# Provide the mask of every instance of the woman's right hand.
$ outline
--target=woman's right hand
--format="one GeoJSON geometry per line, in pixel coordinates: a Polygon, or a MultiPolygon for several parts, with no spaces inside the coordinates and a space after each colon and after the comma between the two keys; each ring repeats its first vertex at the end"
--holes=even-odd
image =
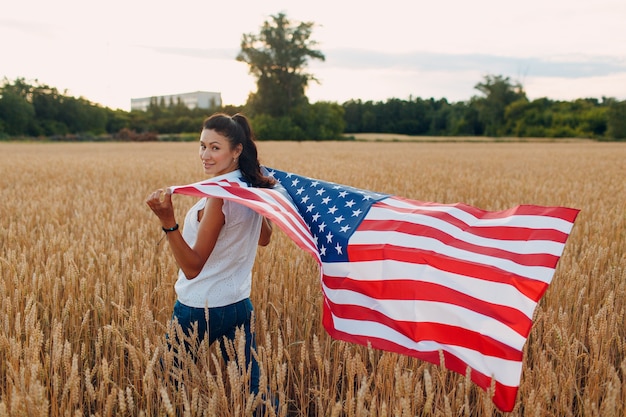
{"type": "Polygon", "coordinates": [[[175,227],[176,223],[170,190],[158,189],[149,195],[146,201],[146,203],[159,219],[161,222],[162,227],[167,228],[175,227]]]}

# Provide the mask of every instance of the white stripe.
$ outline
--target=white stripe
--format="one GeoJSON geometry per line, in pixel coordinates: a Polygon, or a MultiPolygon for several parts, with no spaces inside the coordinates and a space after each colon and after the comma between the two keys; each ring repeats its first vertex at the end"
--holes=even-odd
{"type": "Polygon", "coordinates": [[[405,213],[401,213],[381,207],[373,207],[370,210],[366,218],[368,220],[382,220],[403,221],[435,228],[450,235],[456,239],[469,243],[473,245],[496,248],[519,254],[526,254],[545,253],[557,256],[561,256],[564,248],[564,243],[556,242],[548,240],[524,240],[520,241],[512,240],[503,240],[483,237],[467,232],[456,226],[443,220],[422,214],[405,213]]]}
{"type": "Polygon", "coordinates": [[[382,245],[386,244],[404,247],[413,250],[419,250],[432,251],[447,256],[458,259],[491,266],[531,279],[539,280],[543,282],[550,283],[554,273],[554,269],[549,267],[520,265],[513,261],[493,256],[484,255],[469,251],[448,246],[435,239],[403,234],[404,233],[391,232],[357,231],[352,236],[349,241],[349,245],[358,244],[373,244],[382,245]]]}
{"type": "Polygon", "coordinates": [[[349,278],[361,281],[372,281],[401,279],[438,284],[483,301],[516,309],[532,320],[534,311],[537,303],[519,291],[512,285],[503,283],[493,282],[443,271],[427,265],[388,260],[382,261],[342,262],[323,263],[323,270],[326,275],[349,278]]]}
{"type": "Polygon", "coordinates": [[[266,215],[279,225],[284,231],[291,230],[299,236],[301,241],[306,245],[314,257],[320,262],[319,253],[313,237],[303,218],[301,216],[290,197],[286,192],[282,186],[277,185],[274,189],[262,189],[248,188],[267,202],[267,204],[253,202],[256,206],[264,208],[266,215]],[[286,222],[283,218],[286,217],[290,218],[292,223],[286,222]],[[286,205],[290,209],[285,208],[286,205]]]}
{"type": "Polygon", "coordinates": [[[377,338],[388,340],[417,352],[434,352],[440,349],[451,353],[463,361],[473,369],[487,376],[493,376],[496,380],[504,385],[514,387],[519,386],[522,368],[522,362],[509,360],[491,356],[487,356],[473,350],[457,346],[442,344],[432,341],[415,342],[398,332],[378,322],[345,319],[332,315],[334,327],[339,331],[358,336],[377,338]]]}
{"type": "Polygon", "coordinates": [[[504,324],[490,317],[462,307],[447,303],[427,301],[405,300],[383,300],[374,298],[349,290],[337,290],[328,288],[322,283],[323,292],[332,303],[342,305],[356,305],[379,312],[393,320],[399,321],[422,322],[431,322],[460,327],[489,337],[521,351],[525,342],[526,338],[504,324]]]}
{"type": "MultiPolygon", "coordinates": [[[[288,197],[276,190],[247,187],[246,188],[262,198],[263,202],[255,201],[242,198],[232,194],[227,190],[232,187],[228,184],[208,183],[187,185],[186,188],[194,188],[203,194],[207,196],[227,199],[238,202],[244,202],[260,209],[287,233],[290,231],[297,236],[302,245],[304,245],[306,250],[319,260],[319,255],[313,238],[297,210],[290,210],[281,205],[279,201],[295,209],[295,207],[288,197]],[[286,219],[292,219],[291,223],[286,219]]],[[[173,190],[183,187],[169,187],[173,190]]]]}
{"type": "Polygon", "coordinates": [[[573,222],[550,216],[534,215],[512,215],[504,218],[488,219],[480,219],[467,212],[453,206],[437,205],[433,206],[429,205],[425,205],[413,204],[409,201],[397,200],[393,198],[388,198],[380,201],[394,207],[413,209],[436,212],[443,212],[447,213],[472,227],[501,226],[520,227],[524,227],[536,229],[551,229],[560,231],[569,234],[573,226],[573,222]]]}

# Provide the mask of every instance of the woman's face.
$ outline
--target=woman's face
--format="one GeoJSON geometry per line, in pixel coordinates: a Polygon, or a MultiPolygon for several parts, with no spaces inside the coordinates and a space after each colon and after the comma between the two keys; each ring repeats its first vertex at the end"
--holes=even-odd
{"type": "Polygon", "coordinates": [[[226,137],[213,130],[205,130],[202,131],[200,138],[200,148],[199,153],[205,174],[212,176],[218,176],[238,169],[238,158],[241,152],[242,145],[240,144],[232,149],[229,141],[226,137]]]}

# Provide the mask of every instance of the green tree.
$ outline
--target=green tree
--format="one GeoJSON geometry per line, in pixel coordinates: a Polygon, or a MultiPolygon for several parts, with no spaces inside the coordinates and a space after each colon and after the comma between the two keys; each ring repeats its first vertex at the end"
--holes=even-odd
{"type": "Polygon", "coordinates": [[[0,134],[4,133],[13,136],[25,135],[32,127],[34,123],[35,112],[31,102],[32,92],[32,87],[22,78],[18,78],[12,84],[5,76],[0,87],[0,134]]]}
{"type": "Polygon", "coordinates": [[[527,100],[526,95],[521,84],[512,82],[509,77],[504,77],[500,75],[486,75],[483,81],[475,85],[476,89],[485,95],[484,97],[472,99],[479,113],[479,118],[485,128],[484,135],[491,136],[501,136],[507,133],[504,128],[505,124],[505,116],[507,106],[518,100],[527,100]]]}
{"type": "Polygon", "coordinates": [[[320,101],[307,106],[300,107],[303,111],[301,118],[295,117],[295,121],[305,133],[307,139],[324,140],[339,139],[341,133],[345,130],[344,109],[338,103],[324,102],[320,101]]]}
{"type": "Polygon", "coordinates": [[[607,137],[611,139],[616,139],[621,140],[626,139],[626,101],[612,101],[608,110],[607,121],[607,137]]]}
{"type": "Polygon", "coordinates": [[[0,92],[0,133],[5,133],[12,136],[18,136],[27,134],[35,116],[35,112],[32,104],[16,92],[9,89],[0,92]]]}
{"type": "Polygon", "coordinates": [[[300,105],[305,105],[309,102],[304,92],[310,81],[317,81],[312,74],[305,71],[309,59],[318,59],[324,61],[326,57],[318,50],[314,49],[318,42],[310,39],[314,24],[310,22],[293,23],[282,13],[271,16],[271,21],[265,21],[259,34],[244,34],[241,43],[241,49],[236,59],[249,65],[249,72],[257,78],[257,91],[248,98],[247,106],[252,114],[267,114],[274,117],[279,117],[288,115],[300,105]]]}
{"type": "Polygon", "coordinates": [[[459,102],[452,105],[448,114],[448,124],[449,134],[453,136],[479,136],[483,135],[483,126],[479,121],[477,109],[471,103],[459,102]]]}
{"type": "Polygon", "coordinates": [[[520,137],[544,137],[548,135],[548,130],[552,126],[553,118],[552,106],[554,102],[546,98],[540,98],[530,102],[522,100],[516,101],[507,106],[505,114],[506,122],[506,130],[510,135],[520,137]]]}

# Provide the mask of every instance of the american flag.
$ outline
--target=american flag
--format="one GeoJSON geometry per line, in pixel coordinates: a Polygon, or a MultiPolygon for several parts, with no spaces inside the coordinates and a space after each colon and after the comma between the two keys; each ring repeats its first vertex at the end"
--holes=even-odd
{"type": "Polygon", "coordinates": [[[534,309],[550,283],[579,209],[522,205],[505,211],[489,212],[463,204],[440,204],[416,201],[360,189],[268,168],[270,174],[280,182],[272,189],[248,187],[244,181],[209,180],[185,186],[171,187],[174,193],[223,198],[244,204],[272,220],[300,247],[314,256],[320,266],[323,307],[322,321],[327,332],[334,338],[412,356],[465,375],[469,366],[471,380],[485,391],[495,384],[493,403],[504,412],[514,408],[522,370],[522,351],[530,331],[534,309]]]}

